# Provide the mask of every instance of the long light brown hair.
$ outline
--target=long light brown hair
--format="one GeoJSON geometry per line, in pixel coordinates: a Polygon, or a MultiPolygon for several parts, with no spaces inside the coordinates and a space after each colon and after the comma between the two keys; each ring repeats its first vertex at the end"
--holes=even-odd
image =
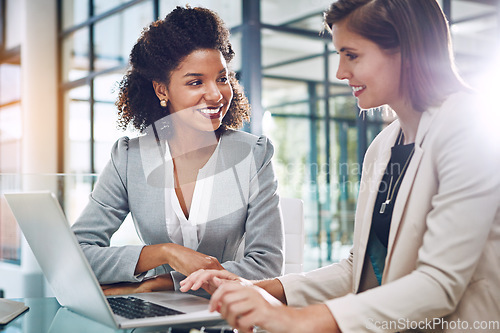
{"type": "Polygon", "coordinates": [[[436,0],[338,0],[332,4],[325,14],[325,25],[330,32],[335,23],[346,20],[348,29],[377,44],[381,49],[390,51],[399,50],[401,54],[401,77],[400,92],[407,100],[411,101],[413,108],[419,111],[424,111],[430,106],[437,106],[450,94],[460,90],[469,89],[458,74],[455,67],[448,22],[442,10],[436,0]]]}

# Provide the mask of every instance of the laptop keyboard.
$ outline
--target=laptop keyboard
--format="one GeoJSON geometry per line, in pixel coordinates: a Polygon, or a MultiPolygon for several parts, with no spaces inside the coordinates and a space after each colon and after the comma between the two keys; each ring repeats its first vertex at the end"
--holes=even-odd
{"type": "Polygon", "coordinates": [[[184,313],[173,309],[149,302],[135,297],[111,297],[107,299],[111,307],[113,312],[117,315],[130,319],[135,319],[153,317],[173,315],[180,314],[184,313]]]}

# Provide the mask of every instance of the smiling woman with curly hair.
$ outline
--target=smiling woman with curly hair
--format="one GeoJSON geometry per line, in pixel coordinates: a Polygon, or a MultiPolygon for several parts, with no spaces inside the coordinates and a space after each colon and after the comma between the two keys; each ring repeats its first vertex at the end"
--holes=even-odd
{"type": "MultiPolygon", "coordinates": [[[[130,57],[131,68],[120,84],[119,98],[116,102],[119,112],[119,125],[125,129],[129,124],[141,131],[156,121],[164,117],[167,110],[161,107],[152,85],[153,81],[169,83],[171,73],[193,51],[201,49],[211,49],[218,50],[229,65],[235,55],[229,40],[230,35],[222,20],[205,8],[183,8],[179,7],[168,15],[166,19],[154,22],[149,28],[144,30],[137,43],[133,48],[130,57]]],[[[235,73],[231,71],[227,76],[233,91],[233,99],[219,129],[224,130],[228,128],[235,129],[241,128],[244,121],[249,121],[250,107],[241,87],[235,77],[235,73]]]]}
{"type": "Polygon", "coordinates": [[[249,117],[249,104],[229,65],[234,55],[229,39],[229,31],[216,13],[204,8],[177,7],[163,19],[155,22],[142,32],[130,55],[130,68],[121,82],[117,104],[120,128],[131,126],[142,133],[140,137],[132,139],[125,137],[118,140],[112,149],[110,161],[103,171],[84,211],[72,227],[106,294],[130,293],[178,289],[180,279],[201,268],[224,269],[251,279],[259,279],[281,274],[283,266],[283,227],[278,205],[277,184],[272,165],[273,147],[268,138],[237,131],[249,117]],[[110,248],[110,238],[130,212],[143,244],[110,248]]]}

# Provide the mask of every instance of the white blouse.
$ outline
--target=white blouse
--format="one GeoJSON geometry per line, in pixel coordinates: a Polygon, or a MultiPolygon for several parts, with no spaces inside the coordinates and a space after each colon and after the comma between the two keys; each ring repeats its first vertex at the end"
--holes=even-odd
{"type": "MultiPolygon", "coordinates": [[[[170,239],[175,243],[197,251],[199,243],[203,236],[208,219],[210,204],[210,197],[212,193],[216,163],[220,145],[221,137],[218,142],[217,146],[212,155],[204,166],[198,172],[188,219],[186,217],[182,209],[175,191],[175,186],[165,186],[165,221],[170,239]]],[[[167,141],[165,146],[166,178],[168,184],[175,184],[174,177],[174,166],[167,141]]]]}

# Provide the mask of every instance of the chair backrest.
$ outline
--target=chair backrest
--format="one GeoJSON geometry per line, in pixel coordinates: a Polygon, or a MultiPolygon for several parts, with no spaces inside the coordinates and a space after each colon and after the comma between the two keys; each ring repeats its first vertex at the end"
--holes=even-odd
{"type": "MultiPolygon", "coordinates": [[[[280,208],[282,213],[285,232],[285,261],[284,274],[293,273],[299,273],[303,271],[303,259],[304,237],[303,201],[301,199],[280,197],[280,208]]],[[[244,255],[245,240],[243,240],[238,249],[235,260],[240,260],[244,255]]]]}
{"type": "Polygon", "coordinates": [[[301,199],[281,197],[280,200],[280,204],[283,218],[285,233],[285,267],[284,272],[285,274],[292,273],[299,273],[303,271],[304,249],[304,225],[303,202],[301,199]]]}

